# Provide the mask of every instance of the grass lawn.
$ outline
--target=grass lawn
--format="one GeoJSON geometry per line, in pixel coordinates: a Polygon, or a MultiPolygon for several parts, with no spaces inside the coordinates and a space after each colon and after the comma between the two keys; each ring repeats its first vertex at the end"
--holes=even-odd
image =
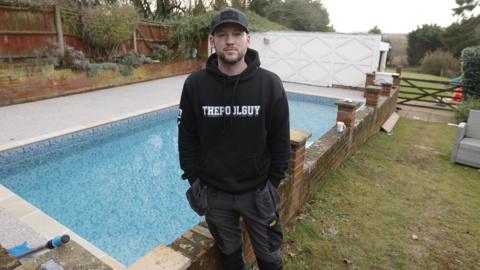
{"type": "Polygon", "coordinates": [[[285,243],[283,251],[286,269],[480,269],[480,170],[473,168],[449,163],[451,145],[454,140],[456,128],[441,124],[431,123],[401,118],[391,135],[381,132],[372,137],[348,160],[341,165],[328,179],[313,201],[305,207],[296,224],[285,231],[285,243]]]}
{"type": "Polygon", "coordinates": [[[430,80],[437,80],[444,81],[448,81],[450,78],[433,75],[420,73],[406,71],[402,71],[402,72],[401,76],[403,77],[414,78],[430,80]]]}

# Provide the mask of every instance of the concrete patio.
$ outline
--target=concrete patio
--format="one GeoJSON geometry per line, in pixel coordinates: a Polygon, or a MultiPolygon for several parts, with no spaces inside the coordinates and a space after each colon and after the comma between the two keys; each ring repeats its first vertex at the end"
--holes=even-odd
{"type": "Polygon", "coordinates": [[[454,111],[445,110],[433,109],[403,105],[397,105],[398,111],[397,109],[398,114],[402,117],[429,122],[442,123],[455,123],[454,111]]]}

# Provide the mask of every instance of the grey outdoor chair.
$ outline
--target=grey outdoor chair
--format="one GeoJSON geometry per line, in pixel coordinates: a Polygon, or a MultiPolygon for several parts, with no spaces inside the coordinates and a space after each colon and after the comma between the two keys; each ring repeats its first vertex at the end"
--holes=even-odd
{"type": "Polygon", "coordinates": [[[455,142],[452,151],[451,160],[452,164],[454,162],[469,165],[475,167],[480,168],[480,110],[470,110],[470,111],[467,123],[459,123],[455,142]]]}

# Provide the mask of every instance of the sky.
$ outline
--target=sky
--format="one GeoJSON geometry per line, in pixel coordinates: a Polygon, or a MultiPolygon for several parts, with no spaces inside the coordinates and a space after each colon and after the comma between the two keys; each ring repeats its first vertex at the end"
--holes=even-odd
{"type": "Polygon", "coordinates": [[[452,8],[456,7],[455,0],[320,0],[327,9],[331,23],[337,32],[343,32],[347,33],[356,32],[366,32],[377,25],[383,33],[407,33],[416,29],[417,25],[430,24],[434,23],[443,27],[445,27],[458,20],[453,15],[452,8]]]}

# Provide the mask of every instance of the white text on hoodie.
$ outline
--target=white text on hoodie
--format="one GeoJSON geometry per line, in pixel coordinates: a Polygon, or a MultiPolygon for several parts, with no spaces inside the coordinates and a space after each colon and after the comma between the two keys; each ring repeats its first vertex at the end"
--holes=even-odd
{"type": "Polygon", "coordinates": [[[203,111],[203,115],[207,117],[220,117],[224,115],[227,116],[233,115],[231,116],[252,117],[258,117],[260,112],[261,106],[259,105],[246,105],[240,106],[202,106],[203,111]]]}

